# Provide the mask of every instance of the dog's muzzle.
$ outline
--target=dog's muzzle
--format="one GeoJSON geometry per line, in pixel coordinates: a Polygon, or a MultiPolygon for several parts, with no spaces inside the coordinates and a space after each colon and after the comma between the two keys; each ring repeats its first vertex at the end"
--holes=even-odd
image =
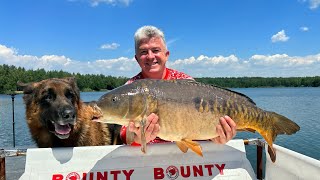
{"type": "Polygon", "coordinates": [[[61,139],[65,139],[68,138],[72,129],[72,128],[76,121],[76,113],[74,109],[65,108],[65,109],[60,110],[59,115],[60,116],[58,121],[52,122],[52,123],[54,126],[54,134],[61,139]]]}

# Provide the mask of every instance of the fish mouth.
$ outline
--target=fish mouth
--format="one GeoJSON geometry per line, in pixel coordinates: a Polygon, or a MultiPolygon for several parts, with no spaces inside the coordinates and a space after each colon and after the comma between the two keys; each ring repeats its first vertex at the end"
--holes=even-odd
{"type": "Polygon", "coordinates": [[[95,122],[103,122],[102,119],[103,116],[93,116],[91,120],[95,122]]]}
{"type": "Polygon", "coordinates": [[[94,113],[92,116],[91,120],[95,122],[103,122],[103,114],[101,110],[97,105],[96,108],[96,112],[98,113],[94,113]]]}
{"type": "Polygon", "coordinates": [[[62,139],[67,139],[69,137],[72,130],[74,126],[75,122],[66,123],[62,122],[57,122],[51,121],[50,129],[52,130],[49,130],[59,138],[62,139]]]}

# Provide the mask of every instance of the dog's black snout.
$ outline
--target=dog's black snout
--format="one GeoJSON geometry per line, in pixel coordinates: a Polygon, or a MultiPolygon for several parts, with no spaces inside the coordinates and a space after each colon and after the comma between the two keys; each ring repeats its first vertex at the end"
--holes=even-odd
{"type": "Polygon", "coordinates": [[[70,109],[65,109],[67,110],[62,111],[62,118],[66,120],[74,119],[75,117],[75,111],[70,109]]]}

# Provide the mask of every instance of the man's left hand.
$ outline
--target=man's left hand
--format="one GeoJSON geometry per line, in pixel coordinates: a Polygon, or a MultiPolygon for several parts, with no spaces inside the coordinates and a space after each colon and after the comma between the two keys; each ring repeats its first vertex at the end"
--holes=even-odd
{"type": "Polygon", "coordinates": [[[219,123],[216,127],[216,130],[219,136],[215,137],[216,138],[210,139],[215,143],[220,144],[224,144],[226,143],[233,138],[236,134],[236,124],[229,116],[225,116],[220,118],[220,125],[219,123]]]}

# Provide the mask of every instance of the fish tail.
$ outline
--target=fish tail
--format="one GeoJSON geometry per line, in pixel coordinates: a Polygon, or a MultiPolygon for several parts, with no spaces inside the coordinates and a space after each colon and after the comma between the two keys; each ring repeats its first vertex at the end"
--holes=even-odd
{"type": "Polygon", "coordinates": [[[278,134],[285,134],[290,135],[295,133],[300,130],[300,127],[294,122],[284,116],[281,115],[274,112],[267,112],[269,117],[269,121],[264,123],[263,125],[265,128],[259,133],[263,136],[267,143],[269,147],[268,148],[268,152],[272,161],[275,162],[276,158],[276,153],[274,148],[273,147],[273,143],[278,134]]]}

